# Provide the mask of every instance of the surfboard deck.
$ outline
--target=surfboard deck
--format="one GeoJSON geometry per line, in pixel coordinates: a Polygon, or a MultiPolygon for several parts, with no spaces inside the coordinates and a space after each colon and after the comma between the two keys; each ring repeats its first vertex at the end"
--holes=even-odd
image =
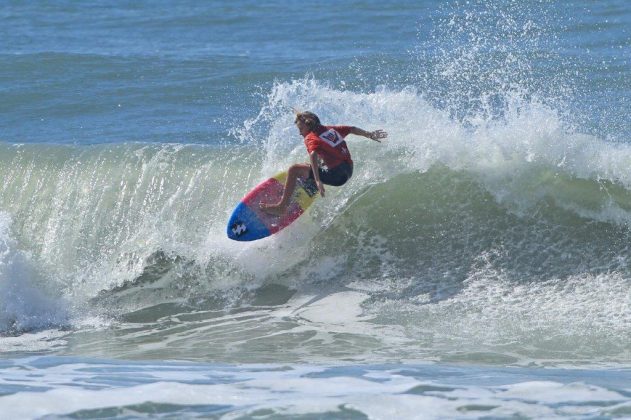
{"type": "Polygon", "coordinates": [[[280,201],[287,176],[286,170],[262,182],[256,186],[247,194],[238,203],[229,219],[227,226],[227,237],[237,241],[251,241],[261,239],[277,233],[295,221],[313,202],[317,196],[318,190],[313,180],[298,180],[297,185],[289,206],[283,215],[277,216],[265,212],[258,206],[262,203],[271,204],[280,201]]]}

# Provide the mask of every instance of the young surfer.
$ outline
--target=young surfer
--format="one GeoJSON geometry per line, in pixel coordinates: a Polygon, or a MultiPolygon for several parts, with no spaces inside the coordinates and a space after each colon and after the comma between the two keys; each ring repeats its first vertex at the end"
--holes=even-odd
{"type": "Polygon", "coordinates": [[[310,158],[310,163],[294,164],[289,169],[281,200],[272,204],[261,204],[261,208],[270,214],[279,215],[284,213],[289,204],[298,179],[313,179],[321,196],[325,197],[325,189],[323,185],[340,186],[347,182],[353,174],[353,161],[344,139],[349,134],[359,135],[378,142],[387,137],[387,132],[380,130],[369,132],[355,126],[323,126],[316,114],[307,111],[296,114],[295,123],[300,133],[304,138],[304,142],[310,158]]]}

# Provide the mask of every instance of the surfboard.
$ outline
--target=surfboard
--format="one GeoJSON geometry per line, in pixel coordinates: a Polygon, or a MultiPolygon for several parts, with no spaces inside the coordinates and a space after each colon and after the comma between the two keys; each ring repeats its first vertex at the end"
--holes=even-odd
{"type": "Polygon", "coordinates": [[[227,226],[227,237],[237,241],[252,241],[264,238],[279,232],[300,217],[316,198],[318,191],[314,181],[309,179],[305,180],[298,179],[297,185],[289,206],[283,215],[277,216],[267,213],[260,209],[260,203],[272,204],[280,201],[287,176],[286,170],[262,182],[255,187],[241,199],[230,216],[227,226]]]}

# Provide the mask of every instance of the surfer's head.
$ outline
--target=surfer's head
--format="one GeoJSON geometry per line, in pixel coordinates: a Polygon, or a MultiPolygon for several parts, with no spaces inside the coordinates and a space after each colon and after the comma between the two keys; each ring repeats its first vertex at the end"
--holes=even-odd
{"type": "Polygon", "coordinates": [[[303,136],[312,131],[316,131],[321,125],[319,118],[317,115],[309,111],[302,112],[296,112],[295,124],[298,126],[300,132],[303,136]]]}

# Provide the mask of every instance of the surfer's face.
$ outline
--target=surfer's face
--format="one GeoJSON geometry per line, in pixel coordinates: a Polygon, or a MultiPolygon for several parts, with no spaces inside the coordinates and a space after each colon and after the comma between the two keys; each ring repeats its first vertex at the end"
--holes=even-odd
{"type": "Polygon", "coordinates": [[[307,134],[309,133],[309,129],[307,125],[301,120],[300,119],[296,119],[295,123],[300,133],[303,137],[307,134]]]}

